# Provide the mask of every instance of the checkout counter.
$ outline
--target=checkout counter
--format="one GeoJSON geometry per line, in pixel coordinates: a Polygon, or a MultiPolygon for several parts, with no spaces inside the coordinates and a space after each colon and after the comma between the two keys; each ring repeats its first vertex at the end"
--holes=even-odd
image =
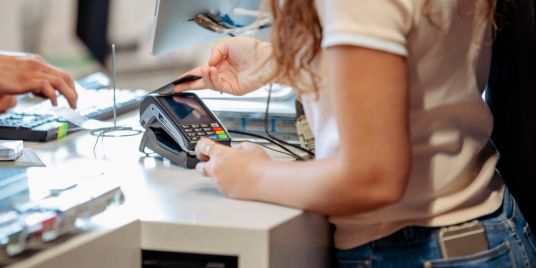
{"type": "MultiPolygon", "coordinates": [[[[166,160],[146,156],[137,150],[142,135],[128,137],[106,138],[95,145],[96,138],[84,130],[69,135],[62,139],[45,143],[25,142],[25,148],[32,148],[46,164],[47,168],[35,167],[27,169],[27,179],[30,199],[40,198],[52,188],[59,184],[100,182],[104,181],[120,185],[125,197],[125,203],[95,216],[84,230],[63,236],[51,242],[43,244],[42,248],[13,257],[7,267],[115,267],[240,267],[244,268],[293,267],[327,267],[330,241],[329,228],[324,216],[308,213],[298,209],[263,203],[230,199],[223,196],[209,179],[192,170],[179,167],[166,160]]],[[[118,124],[139,127],[137,110],[121,116],[118,124]]],[[[274,158],[284,161],[286,157],[272,153],[274,158]]]]}

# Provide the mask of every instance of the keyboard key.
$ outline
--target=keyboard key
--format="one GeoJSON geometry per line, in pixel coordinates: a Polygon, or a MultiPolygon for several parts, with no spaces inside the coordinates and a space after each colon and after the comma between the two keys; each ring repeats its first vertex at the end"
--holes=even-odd
{"type": "Polygon", "coordinates": [[[215,132],[217,135],[224,134],[226,133],[222,130],[218,131],[215,131],[215,132]]]}
{"type": "Polygon", "coordinates": [[[228,138],[227,134],[219,134],[218,137],[220,139],[228,139],[228,138]]]}
{"type": "Polygon", "coordinates": [[[215,123],[211,123],[211,125],[210,123],[211,127],[220,127],[219,124],[215,123]]]}

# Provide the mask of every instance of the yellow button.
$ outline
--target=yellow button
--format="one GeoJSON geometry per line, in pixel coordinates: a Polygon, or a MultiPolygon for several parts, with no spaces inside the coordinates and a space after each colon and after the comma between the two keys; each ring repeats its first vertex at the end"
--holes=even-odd
{"type": "Polygon", "coordinates": [[[223,131],[216,131],[215,133],[219,135],[219,134],[223,134],[226,133],[222,130],[223,131]]]}

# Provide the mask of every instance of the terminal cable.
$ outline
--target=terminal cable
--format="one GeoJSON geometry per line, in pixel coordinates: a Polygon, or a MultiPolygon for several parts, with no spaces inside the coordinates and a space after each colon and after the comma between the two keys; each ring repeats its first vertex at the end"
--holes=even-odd
{"type": "Polygon", "coordinates": [[[271,101],[272,85],[273,84],[270,84],[268,90],[269,90],[267,99],[266,108],[264,116],[264,127],[266,135],[277,142],[282,146],[284,145],[292,147],[297,149],[306,153],[311,157],[313,158],[315,157],[315,153],[310,150],[307,149],[302,147],[285,141],[274,136],[270,133],[268,125],[269,125],[269,106],[271,101]]]}

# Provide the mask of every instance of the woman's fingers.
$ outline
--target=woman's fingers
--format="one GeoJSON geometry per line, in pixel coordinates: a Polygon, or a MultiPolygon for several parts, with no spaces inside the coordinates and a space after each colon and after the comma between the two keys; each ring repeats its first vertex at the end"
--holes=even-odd
{"type": "Polygon", "coordinates": [[[226,42],[222,42],[222,43],[215,45],[212,49],[211,57],[210,58],[208,62],[209,67],[210,66],[215,66],[219,64],[224,60],[228,58],[229,48],[226,42]]]}
{"type": "MultiPolygon", "coordinates": [[[[174,85],[173,90],[175,92],[182,92],[190,90],[206,89],[207,87],[205,84],[203,79],[196,79],[198,80],[179,82],[174,85]]],[[[193,76],[202,77],[202,66],[201,66],[185,73],[179,77],[176,81],[178,81],[182,78],[184,77],[193,76]]]]}
{"type": "Polygon", "coordinates": [[[207,65],[206,65],[202,67],[202,74],[203,80],[205,84],[207,87],[208,88],[215,90],[217,90],[217,89],[212,80],[210,71],[210,67],[207,65]]]}

